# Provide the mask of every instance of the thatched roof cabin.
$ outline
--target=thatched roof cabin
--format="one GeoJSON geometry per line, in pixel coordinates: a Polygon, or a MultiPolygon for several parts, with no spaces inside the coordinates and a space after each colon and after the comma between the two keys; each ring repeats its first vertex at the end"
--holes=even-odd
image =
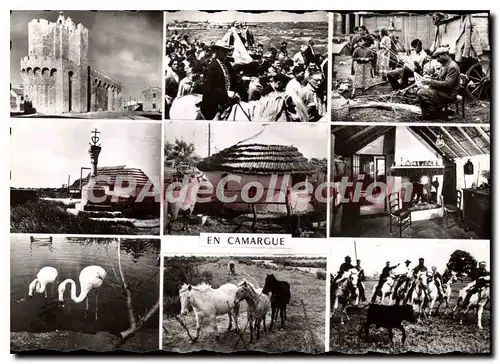
{"type": "Polygon", "coordinates": [[[254,174],[259,175],[282,174],[302,175],[314,173],[317,169],[313,164],[309,162],[297,148],[292,146],[256,144],[237,144],[225,149],[198,163],[197,167],[201,170],[206,172],[211,171],[222,171],[241,174],[254,174]]]}

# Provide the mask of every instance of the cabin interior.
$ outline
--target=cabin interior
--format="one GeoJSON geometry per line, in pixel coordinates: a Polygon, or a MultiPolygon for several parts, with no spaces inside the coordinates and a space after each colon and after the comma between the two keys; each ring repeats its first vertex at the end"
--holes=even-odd
{"type": "Polygon", "coordinates": [[[391,237],[455,239],[489,239],[491,235],[490,158],[490,127],[428,126],[354,126],[340,125],[331,127],[333,154],[330,167],[330,177],[334,183],[330,236],[391,237]]]}

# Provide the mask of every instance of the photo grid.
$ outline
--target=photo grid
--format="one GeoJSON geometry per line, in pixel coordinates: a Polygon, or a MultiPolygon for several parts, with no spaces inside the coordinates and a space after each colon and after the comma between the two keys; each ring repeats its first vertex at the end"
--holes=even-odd
{"type": "Polygon", "coordinates": [[[11,11],[10,170],[11,353],[74,351],[160,353],[251,353],[327,355],[344,354],[455,354],[492,355],[490,289],[491,235],[490,22],[490,11],[415,12],[260,11],[53,11],[11,11]]]}

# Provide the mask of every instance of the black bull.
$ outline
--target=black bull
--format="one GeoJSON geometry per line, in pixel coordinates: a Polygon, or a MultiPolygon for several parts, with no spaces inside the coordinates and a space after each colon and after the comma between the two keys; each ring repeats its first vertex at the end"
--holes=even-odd
{"type": "Polygon", "coordinates": [[[375,304],[370,304],[368,309],[366,322],[363,328],[361,326],[360,336],[364,330],[365,337],[368,338],[370,326],[374,325],[378,328],[383,327],[387,329],[391,343],[393,342],[393,329],[396,328],[402,331],[402,344],[404,344],[406,339],[406,333],[404,328],[402,325],[402,321],[406,321],[412,323],[416,323],[416,318],[413,311],[413,307],[410,305],[403,305],[401,306],[397,305],[387,306],[375,304]]]}

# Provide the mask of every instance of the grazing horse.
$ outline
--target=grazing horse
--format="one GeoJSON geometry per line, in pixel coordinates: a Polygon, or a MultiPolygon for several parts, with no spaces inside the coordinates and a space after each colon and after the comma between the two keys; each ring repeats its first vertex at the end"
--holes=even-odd
{"type": "Polygon", "coordinates": [[[424,306],[426,299],[424,288],[425,285],[423,281],[427,279],[427,272],[419,272],[415,280],[415,285],[412,291],[411,298],[411,303],[413,307],[414,312],[418,312],[418,322],[421,322],[421,315],[425,317],[425,313],[424,306]]]}
{"type": "Polygon", "coordinates": [[[449,301],[451,297],[452,291],[452,285],[458,280],[456,272],[452,272],[450,278],[443,285],[443,299],[439,301],[438,305],[436,308],[436,313],[444,301],[447,310],[449,307],[449,301]]]}
{"type": "Polygon", "coordinates": [[[235,268],[235,264],[232,260],[229,264],[229,270],[231,275],[236,275],[235,268]]]}
{"type": "Polygon", "coordinates": [[[216,289],[205,283],[195,286],[184,284],[179,288],[179,296],[181,304],[181,315],[185,315],[189,312],[189,307],[193,307],[196,319],[196,335],[193,340],[198,339],[201,331],[202,325],[204,320],[208,319],[209,323],[216,334],[216,338],[218,341],[218,332],[217,328],[216,317],[221,315],[228,314],[229,320],[229,325],[227,331],[230,331],[232,327],[232,312],[234,315],[235,320],[237,320],[239,311],[239,304],[235,304],[235,296],[238,289],[236,285],[229,283],[223,285],[216,289]]]}
{"type": "Polygon", "coordinates": [[[477,309],[477,316],[478,318],[477,325],[479,329],[483,329],[482,322],[482,316],[484,307],[490,300],[490,287],[489,283],[485,286],[479,288],[478,292],[472,294],[466,307],[464,307],[464,300],[467,294],[467,288],[471,286],[477,282],[473,282],[459,292],[459,299],[457,300],[457,304],[453,310],[453,318],[460,313],[462,313],[462,317],[460,319],[460,324],[463,324],[463,319],[471,308],[476,307],[477,309]]]}
{"type": "MultiPolygon", "coordinates": [[[[347,271],[336,281],[337,287],[335,293],[335,300],[332,312],[330,317],[333,317],[339,306],[339,302],[342,307],[341,311],[344,315],[347,320],[350,319],[346,311],[347,308],[350,304],[353,299],[356,301],[355,305],[358,306],[359,302],[359,287],[358,289],[359,272],[356,268],[352,268],[347,271]]],[[[342,315],[341,320],[341,324],[344,324],[344,318],[342,315]]]]}
{"type": "Polygon", "coordinates": [[[272,305],[268,296],[262,293],[262,289],[256,289],[251,283],[244,281],[238,285],[238,290],[235,295],[234,304],[237,305],[244,299],[247,303],[247,323],[250,328],[250,343],[253,343],[253,331],[257,329],[257,341],[260,337],[260,323],[263,323],[264,332],[266,332],[266,315],[272,305]]]}
{"type": "Polygon", "coordinates": [[[386,279],[382,286],[377,293],[376,288],[378,287],[376,286],[375,286],[373,294],[374,295],[380,296],[380,304],[384,305],[384,301],[386,297],[387,298],[389,302],[389,306],[392,302],[392,293],[395,286],[396,280],[396,276],[392,271],[389,276],[386,279]]]}
{"type": "Polygon", "coordinates": [[[271,330],[276,319],[279,311],[281,320],[281,328],[283,328],[286,320],[286,307],[289,303],[291,298],[290,286],[288,282],[282,281],[277,280],[273,273],[266,276],[264,287],[262,292],[267,295],[271,291],[271,307],[272,311],[270,329],[271,330]]]}
{"type": "Polygon", "coordinates": [[[179,213],[183,212],[186,215],[184,224],[182,229],[188,231],[191,217],[197,201],[198,192],[202,183],[208,188],[213,187],[203,172],[197,170],[190,175],[186,183],[183,184],[180,190],[171,189],[168,187],[165,195],[164,214],[164,224],[167,228],[167,234],[171,234],[173,223],[177,220],[179,213]],[[167,217],[170,213],[170,218],[167,217]]]}
{"type": "MultiPolygon", "coordinates": [[[[267,122],[274,121],[290,121],[294,122],[299,121],[308,121],[308,115],[307,108],[301,99],[287,94],[283,92],[272,92],[256,101],[242,102],[230,106],[227,110],[222,113],[221,120],[234,121],[263,121],[267,122]]],[[[191,94],[176,98],[173,102],[170,112],[170,119],[175,120],[205,120],[198,106],[202,99],[202,95],[198,94],[191,94]]]]}

